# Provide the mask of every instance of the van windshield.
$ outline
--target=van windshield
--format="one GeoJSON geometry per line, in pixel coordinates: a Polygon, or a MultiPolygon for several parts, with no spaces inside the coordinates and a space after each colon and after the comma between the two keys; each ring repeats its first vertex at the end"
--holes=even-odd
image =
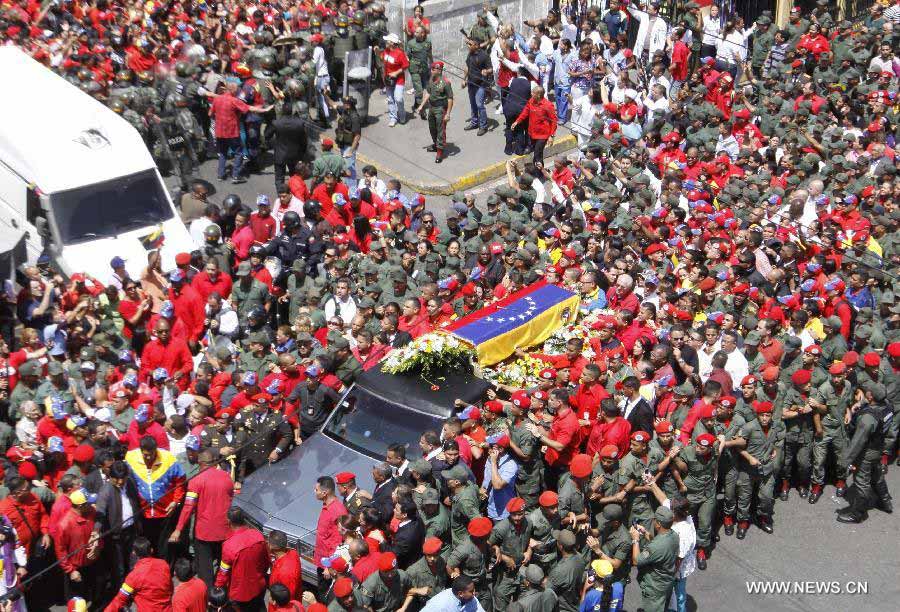
{"type": "Polygon", "coordinates": [[[347,396],[330,417],[323,430],[326,435],[355,450],[377,459],[383,459],[390,444],[399,443],[404,445],[415,455],[418,451],[418,442],[423,431],[440,428],[441,423],[436,417],[404,408],[385,401],[357,386],[347,396]]]}
{"type": "Polygon", "coordinates": [[[102,238],[110,238],[129,231],[159,224],[172,218],[173,214],[161,182],[152,168],[135,174],[50,195],[50,205],[63,245],[76,244],[102,238]]]}

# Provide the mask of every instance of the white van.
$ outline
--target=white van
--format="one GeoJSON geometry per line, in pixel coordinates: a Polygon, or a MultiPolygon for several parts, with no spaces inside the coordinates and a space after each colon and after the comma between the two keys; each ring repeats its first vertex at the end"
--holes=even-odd
{"type": "Polygon", "coordinates": [[[175,254],[195,249],[189,234],[176,211],[151,156],[139,134],[125,119],[12,46],[0,48],[0,72],[10,85],[0,100],[0,223],[26,233],[28,263],[33,264],[45,249],[65,275],[84,272],[105,283],[111,275],[110,260],[117,255],[124,259],[130,276],[137,279],[151,249],[160,248],[163,270],[173,270],[175,254]]]}

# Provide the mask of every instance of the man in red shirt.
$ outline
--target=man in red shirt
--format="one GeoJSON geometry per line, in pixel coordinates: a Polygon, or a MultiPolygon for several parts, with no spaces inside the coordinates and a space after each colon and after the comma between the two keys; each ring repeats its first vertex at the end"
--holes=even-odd
{"type": "Polygon", "coordinates": [[[556,415],[548,433],[545,428],[533,423],[525,425],[538,440],[541,445],[546,446],[545,459],[548,466],[546,486],[550,489],[555,489],[560,476],[567,471],[573,455],[580,444],[581,439],[579,419],[569,403],[569,391],[562,389],[554,389],[550,394],[547,411],[556,415]]]}
{"type": "Polygon", "coordinates": [[[286,534],[278,530],[274,530],[267,535],[267,541],[270,553],[274,559],[269,579],[269,587],[279,583],[287,588],[291,599],[300,600],[303,592],[301,565],[301,560],[297,551],[289,547],[286,534]]]}
{"type": "Polygon", "coordinates": [[[612,400],[601,405],[601,414],[597,421],[593,424],[587,444],[587,453],[593,457],[595,453],[599,453],[606,445],[614,445],[618,450],[618,456],[622,457],[628,452],[630,445],[631,423],[620,415],[620,410],[612,400]]]}
{"type": "Polygon", "coordinates": [[[125,609],[133,602],[138,612],[171,612],[173,589],[170,566],[164,560],[153,557],[153,549],[149,539],[139,536],[134,542],[132,549],[138,560],[133,569],[129,573],[115,597],[103,612],[119,612],[125,609]]]}
{"type": "Polygon", "coordinates": [[[600,373],[600,367],[596,364],[590,363],[583,368],[579,385],[576,390],[572,403],[582,427],[582,432],[584,436],[588,435],[600,409],[601,401],[611,396],[599,381],[600,373]]]}
{"type": "Polygon", "coordinates": [[[243,163],[242,150],[239,128],[240,119],[245,113],[252,112],[265,113],[272,107],[260,107],[248,105],[235,96],[240,86],[234,82],[227,82],[225,86],[226,90],[222,95],[213,95],[209,113],[215,120],[215,134],[218,159],[217,175],[220,181],[225,179],[226,164],[229,152],[234,153],[234,160],[232,168],[232,183],[236,184],[246,182],[245,178],[241,177],[241,171],[243,163]]]}
{"type": "Polygon", "coordinates": [[[15,529],[20,542],[29,556],[32,552],[35,546],[39,544],[46,549],[52,545],[49,533],[49,517],[42,502],[31,491],[30,479],[37,476],[37,471],[33,463],[28,461],[19,464],[20,476],[9,477],[6,482],[9,492],[8,496],[0,501],[0,513],[7,518],[15,529]]]}
{"type": "Polygon", "coordinates": [[[247,526],[243,510],[234,506],[227,511],[227,523],[232,532],[222,545],[222,557],[215,583],[216,587],[228,587],[228,597],[243,610],[263,610],[270,559],[265,539],[261,532],[247,526]]]}
{"type": "Polygon", "coordinates": [[[224,299],[228,299],[232,289],[233,281],[228,273],[220,270],[217,260],[213,258],[209,258],[204,266],[204,270],[199,272],[195,275],[191,284],[202,300],[204,304],[211,293],[216,292],[224,299]]]}
{"type": "Polygon", "coordinates": [[[191,516],[196,512],[193,545],[197,559],[197,571],[199,576],[208,586],[212,586],[214,578],[214,567],[219,563],[222,553],[222,544],[228,536],[227,513],[231,505],[234,493],[234,483],[230,475],[217,467],[214,450],[204,449],[198,455],[199,474],[189,480],[184,506],[181,511],[176,527],[169,539],[170,543],[180,541],[181,535],[191,516]]]}
{"type": "Polygon", "coordinates": [[[317,573],[322,580],[323,576],[323,568],[321,564],[321,559],[331,556],[343,539],[337,525],[337,519],[341,516],[347,514],[347,510],[335,494],[336,487],[334,479],[324,475],[318,479],[315,488],[315,497],[323,504],[317,523],[314,559],[317,566],[317,573]]]}
{"type": "Polygon", "coordinates": [[[254,243],[265,244],[274,238],[276,233],[276,223],[274,218],[271,214],[271,203],[269,197],[264,194],[259,194],[256,199],[257,211],[250,214],[249,223],[253,235],[254,243]]]}
{"type": "Polygon", "coordinates": [[[617,277],[615,286],[607,290],[607,299],[608,303],[607,308],[614,310],[629,310],[634,313],[638,313],[640,302],[637,296],[633,291],[634,287],[634,280],[629,274],[622,274],[617,277]]]}
{"type": "Polygon", "coordinates": [[[97,498],[83,489],[77,489],[68,495],[72,506],[63,517],[58,525],[56,538],[54,542],[56,555],[64,575],[64,587],[66,601],[78,595],[88,601],[95,601],[102,589],[103,574],[98,570],[97,562],[102,544],[98,533],[94,533],[95,510],[92,504],[97,498]]]}
{"type": "Polygon", "coordinates": [[[190,378],[193,367],[193,360],[186,339],[172,339],[170,323],[165,319],[160,319],[156,322],[155,331],[155,338],[146,344],[142,352],[140,377],[142,381],[146,382],[157,368],[164,368],[169,376],[173,378],[180,391],[186,391],[190,383],[190,378]]]}
{"type": "Polygon", "coordinates": [[[528,134],[532,141],[534,150],[533,160],[534,164],[543,163],[543,151],[549,140],[550,144],[557,130],[558,120],[555,105],[544,97],[544,89],[536,86],[532,91],[532,95],[526,104],[518,118],[511,124],[510,129],[514,130],[519,123],[528,120],[528,134]]]}
{"type": "Polygon", "coordinates": [[[175,270],[169,274],[170,287],[168,291],[168,298],[173,304],[177,318],[184,322],[189,334],[188,341],[190,346],[197,346],[205,331],[204,325],[205,319],[205,303],[200,297],[196,290],[187,283],[184,273],[179,270],[175,270]]]}
{"type": "Polygon", "coordinates": [[[174,564],[174,573],[179,582],[175,589],[172,601],[172,612],[206,612],[207,607],[207,586],[205,582],[195,575],[190,560],[180,557],[174,564]]]}

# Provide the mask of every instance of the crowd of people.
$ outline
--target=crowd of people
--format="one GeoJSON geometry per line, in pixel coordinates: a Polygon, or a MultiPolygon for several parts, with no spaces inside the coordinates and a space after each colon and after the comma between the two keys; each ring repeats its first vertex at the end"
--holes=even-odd
{"type": "Polygon", "coordinates": [[[815,505],[829,486],[848,501],[836,520],[861,524],[872,510],[893,511],[884,475],[897,458],[900,416],[900,302],[897,298],[898,230],[898,2],[845,22],[824,1],[808,14],[796,7],[780,27],[765,12],[752,24],[695,3],[637,3],[567,4],[522,28],[485,9],[465,33],[469,55],[461,70],[472,113],[467,128],[484,134],[491,99],[505,119],[507,154],[533,154],[532,160],[507,163],[507,182],[485,198],[455,193],[446,213],[370,166],[356,170],[361,120],[339,85],[344,52],[374,47],[378,80],[391,100],[391,120],[410,125],[402,102],[409,74],[416,114],[428,121],[439,162],[454,91],[442,59],[433,57],[425,11],[419,7],[401,32],[390,32],[380,3],[227,2],[9,1],[0,14],[0,35],[130,120],[190,188],[177,202],[197,248],[176,256],[177,269],[163,272],[156,250],[135,278],[121,256],[111,257],[108,277],[59,276],[47,256],[23,270],[21,290],[5,292],[0,360],[0,551],[4,607],[162,610],[579,611],[643,607],[644,611],[685,610],[687,578],[696,570],[714,570],[716,540],[773,533],[792,493],[815,505]],[[373,469],[374,491],[362,491],[355,473],[322,474],[314,492],[321,505],[314,556],[319,584],[304,591],[299,554],[280,530],[263,535],[232,502],[247,475],[284,457],[321,427],[343,392],[387,353],[536,282],[563,286],[581,295],[581,316],[598,316],[589,342],[573,337],[562,355],[518,351],[546,363],[535,388],[493,387],[478,405],[459,405],[440,431],[423,431],[418,449],[395,444],[373,469]],[[259,165],[263,143],[274,148],[276,193],[211,202],[204,183],[190,183],[191,165],[204,154],[219,155],[218,176],[240,182],[259,165]],[[580,149],[544,165],[544,146],[562,128],[576,133],[580,149]],[[311,123],[336,127],[332,136],[307,142],[311,123]],[[167,147],[172,129],[189,136],[180,153],[167,147]]]}

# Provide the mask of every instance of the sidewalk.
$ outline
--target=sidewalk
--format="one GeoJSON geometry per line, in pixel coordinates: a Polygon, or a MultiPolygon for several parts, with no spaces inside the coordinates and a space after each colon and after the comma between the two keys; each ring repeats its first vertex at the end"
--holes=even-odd
{"type": "MultiPolygon", "coordinates": [[[[404,96],[404,105],[407,112],[407,124],[389,128],[386,96],[376,89],[372,94],[369,105],[369,124],[363,128],[357,159],[357,170],[368,164],[375,166],[382,178],[394,177],[413,190],[423,194],[448,195],[456,191],[462,191],[505,174],[505,163],[510,157],[504,154],[503,116],[495,113],[497,101],[488,105],[489,132],[479,138],[476,130],[464,131],[470,112],[468,95],[459,85],[458,79],[453,79],[454,105],[447,128],[447,145],[444,159],[441,164],[434,163],[435,154],[425,151],[431,142],[427,121],[412,114],[413,95],[404,96]]],[[[546,149],[545,159],[574,148],[577,142],[565,127],[560,127],[554,145],[546,149]]]]}

